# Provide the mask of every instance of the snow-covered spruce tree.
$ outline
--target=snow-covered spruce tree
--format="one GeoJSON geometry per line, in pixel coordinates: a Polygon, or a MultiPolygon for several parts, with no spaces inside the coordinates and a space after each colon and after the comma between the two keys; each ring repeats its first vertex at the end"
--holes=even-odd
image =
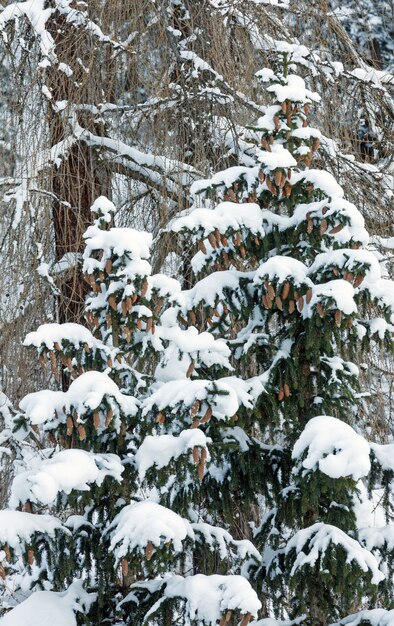
{"type": "MultiPolygon", "coordinates": [[[[394,466],[388,459],[393,447],[368,443],[362,436],[358,368],[353,361],[370,348],[371,339],[392,349],[394,284],[384,278],[377,257],[367,249],[368,238],[363,219],[356,207],[344,199],[342,189],[329,172],[312,168],[321,133],[307,124],[310,105],[319,101],[319,95],[306,89],[303,79],[293,73],[295,66],[285,45],[275,71],[266,68],[257,74],[273,97],[273,103],[252,130],[256,148],[245,153],[251,165],[230,168],[192,186],[198,208],[174,221],[171,229],[198,243],[199,250],[191,264],[200,278],[194,288],[176,298],[182,319],[205,326],[214,336],[226,338],[236,372],[244,381],[233,379],[233,388],[242,400],[235,425],[222,427],[222,442],[212,445],[212,462],[205,482],[207,510],[220,492],[224,522],[239,529],[256,522],[256,509],[262,513],[253,538],[261,550],[262,562],[252,576],[257,589],[262,588],[268,610],[295,618],[305,614],[305,623],[311,626],[324,625],[363,606],[392,605],[391,526],[376,533],[373,518],[360,517],[360,510],[373,510],[373,489],[384,487],[386,524],[391,516],[390,489],[394,466]],[[370,500],[362,481],[369,475],[370,500]]],[[[353,624],[375,622],[368,611],[353,624]]]]}
{"type": "Polygon", "coordinates": [[[249,564],[259,562],[260,555],[249,541],[235,541],[225,529],[213,527],[214,513],[204,522],[199,508],[203,506],[199,489],[209,457],[208,438],[199,426],[211,418],[220,419],[237,411],[237,399],[223,380],[216,383],[214,372],[229,366],[226,343],[192,327],[181,331],[171,308],[160,321],[160,312],[169,296],[181,291],[178,282],[163,275],[151,275],[149,258],[150,234],[113,226],[114,204],[101,197],[92,205],[94,224],[86,230],[83,270],[92,290],[86,301],[86,318],[92,330],[77,324],[46,324],[28,335],[24,344],[38,348],[40,362],[56,380],[70,378],[66,391],[45,390],[27,395],[21,402],[21,413],[15,420],[19,439],[26,433],[45,445],[20,453],[8,509],[0,512],[1,577],[18,591],[34,593],[0,620],[1,626],[48,626],[55,623],[64,626],[79,624],[157,625],[184,624],[248,623],[262,605],[241,571],[247,574],[249,564]],[[160,405],[172,409],[171,419],[151,408],[160,405]],[[192,372],[201,373],[198,380],[189,380],[192,372]],[[213,372],[207,380],[202,375],[213,372]]]}

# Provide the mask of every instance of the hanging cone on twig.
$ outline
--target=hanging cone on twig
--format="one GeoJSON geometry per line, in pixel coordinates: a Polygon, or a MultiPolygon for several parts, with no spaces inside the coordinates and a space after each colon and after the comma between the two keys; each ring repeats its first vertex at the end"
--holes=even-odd
{"type": "Polygon", "coordinates": [[[336,234],[340,232],[344,227],[344,225],[340,224],[338,225],[329,231],[330,234],[336,234]]]}
{"type": "Polygon", "coordinates": [[[30,566],[33,565],[33,564],[35,560],[35,554],[33,549],[29,549],[27,553],[27,559],[30,566]]]}
{"type": "Polygon", "coordinates": [[[364,279],[364,275],[360,274],[359,273],[356,277],[354,282],[353,285],[354,288],[358,288],[360,286],[364,279]]]}
{"type": "Polygon", "coordinates": [[[186,377],[189,378],[190,378],[194,370],[195,366],[195,364],[193,360],[190,363],[186,373],[186,377]]]}
{"type": "Polygon", "coordinates": [[[117,311],[117,306],[116,299],[114,295],[110,295],[108,299],[109,306],[115,311],[117,311]]]}
{"type": "Polygon", "coordinates": [[[281,299],[280,296],[276,296],[275,301],[275,303],[277,307],[280,311],[283,311],[283,304],[281,299]]]}
{"type": "Polygon", "coordinates": [[[276,170],[278,171],[275,171],[274,178],[275,184],[279,187],[282,179],[282,172],[280,170],[276,170]]]}
{"type": "Polygon", "coordinates": [[[196,466],[199,465],[201,457],[199,448],[196,446],[194,447],[193,448],[192,454],[193,456],[193,461],[196,466]]]}
{"type": "Polygon", "coordinates": [[[157,413],[155,420],[155,422],[161,425],[164,423],[164,415],[161,411],[157,413]]]}
{"type": "Polygon", "coordinates": [[[123,578],[126,578],[128,574],[128,562],[126,559],[122,559],[121,566],[122,574],[123,578]]]}
{"type": "Polygon", "coordinates": [[[289,302],[289,308],[288,306],[289,314],[292,314],[295,310],[295,301],[291,299],[289,302]]]}
{"type": "Polygon", "coordinates": [[[341,310],[337,309],[335,313],[335,322],[337,327],[340,327],[341,325],[342,318],[342,314],[341,310]]]}
{"type": "Polygon", "coordinates": [[[323,318],[325,313],[324,309],[321,303],[319,301],[316,306],[316,309],[320,317],[323,318]]]}
{"type": "Polygon", "coordinates": [[[281,402],[284,398],[284,391],[283,387],[279,390],[278,395],[278,400],[281,402]]]}
{"type": "Polygon", "coordinates": [[[56,381],[59,381],[60,380],[60,376],[57,364],[56,356],[54,352],[50,351],[52,352],[49,352],[49,355],[51,363],[52,372],[56,381]]]}
{"type": "Polygon", "coordinates": [[[152,316],[147,319],[146,325],[146,329],[145,327],[146,332],[150,332],[152,328],[153,322],[152,316]]]}
{"type": "Polygon", "coordinates": [[[247,626],[249,624],[251,617],[251,613],[249,612],[246,614],[245,614],[241,622],[240,626],[247,626]]]}
{"type": "Polygon", "coordinates": [[[212,408],[210,407],[209,406],[203,417],[199,420],[200,422],[200,424],[209,422],[212,416],[212,408]]]}
{"type": "Polygon", "coordinates": [[[99,412],[97,411],[96,410],[93,414],[93,422],[95,430],[97,431],[98,427],[99,429],[100,421],[99,412]]]}
{"type": "Polygon", "coordinates": [[[145,297],[148,290],[148,281],[145,279],[142,285],[140,297],[143,298],[145,297]]]}
{"type": "Polygon", "coordinates": [[[285,397],[288,398],[289,398],[291,394],[290,393],[290,389],[288,384],[286,382],[283,387],[285,397]]]}
{"type": "Polygon", "coordinates": [[[86,439],[86,430],[85,428],[81,423],[78,427],[78,432],[79,438],[82,442],[83,441],[86,439]]]}
{"type": "Polygon", "coordinates": [[[301,296],[300,296],[297,303],[299,312],[301,312],[303,310],[304,306],[304,298],[301,296]]]}
{"type": "Polygon", "coordinates": [[[66,432],[67,436],[71,436],[72,434],[74,425],[73,424],[73,419],[70,417],[72,416],[67,416],[66,423],[66,432]]]}
{"type": "Polygon", "coordinates": [[[306,303],[309,304],[311,300],[312,296],[312,290],[313,289],[309,288],[306,293],[306,303]]]}
{"type": "Polygon", "coordinates": [[[206,248],[203,242],[204,241],[198,241],[198,247],[200,251],[204,254],[208,253],[207,252],[206,248]]]}
{"type": "Polygon", "coordinates": [[[207,455],[207,451],[206,448],[202,448],[201,453],[201,457],[200,462],[198,466],[198,476],[200,483],[203,479],[205,471],[205,467],[207,455]]]}
{"type": "Polygon", "coordinates": [[[129,327],[125,326],[123,329],[123,334],[127,343],[130,343],[131,339],[132,333],[131,329],[129,327]]]}
{"type": "Polygon", "coordinates": [[[217,242],[215,237],[213,233],[210,233],[208,236],[208,240],[212,247],[212,248],[216,249],[217,247],[217,242]]]}
{"type": "Polygon", "coordinates": [[[194,417],[198,412],[200,408],[201,404],[200,400],[195,400],[191,408],[191,417],[194,417]]]}
{"type": "Polygon", "coordinates": [[[113,418],[113,411],[110,407],[107,411],[106,419],[105,422],[105,426],[108,427],[111,422],[113,418]]]}
{"type": "Polygon", "coordinates": [[[327,231],[328,226],[326,218],[321,221],[320,228],[320,233],[323,234],[327,231]]]}
{"type": "Polygon", "coordinates": [[[270,282],[268,285],[268,298],[269,296],[270,300],[274,300],[275,298],[275,289],[274,289],[272,284],[270,282]]]}
{"type": "Polygon", "coordinates": [[[146,546],[145,552],[146,560],[150,561],[152,557],[154,549],[153,543],[149,542],[148,543],[146,546]]]}

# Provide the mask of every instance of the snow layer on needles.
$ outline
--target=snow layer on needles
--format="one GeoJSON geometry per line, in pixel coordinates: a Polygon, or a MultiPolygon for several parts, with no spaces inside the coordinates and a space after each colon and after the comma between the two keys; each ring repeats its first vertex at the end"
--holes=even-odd
{"type": "Polygon", "coordinates": [[[175,413],[180,406],[191,408],[196,400],[205,401],[211,406],[213,417],[224,420],[233,416],[241,404],[252,409],[252,399],[249,393],[249,384],[244,380],[234,377],[225,377],[214,381],[206,380],[174,380],[163,384],[143,402],[143,415],[155,408],[160,411],[169,408],[175,413]]]}
{"type": "Polygon", "coordinates": [[[371,527],[363,528],[358,531],[358,537],[368,550],[373,550],[375,547],[380,549],[386,546],[390,553],[394,548],[394,524],[380,527],[371,527]]]}
{"type": "Polygon", "coordinates": [[[302,311],[302,315],[304,319],[312,317],[314,313],[314,307],[320,302],[324,303],[329,300],[335,301],[333,305],[331,302],[330,306],[340,310],[346,315],[350,315],[357,312],[357,306],[354,300],[355,291],[353,287],[348,281],[341,279],[336,279],[325,283],[313,286],[311,299],[309,303],[305,305],[302,311]]]}
{"type": "Polygon", "coordinates": [[[121,256],[127,253],[131,259],[149,259],[150,253],[150,248],[153,236],[150,233],[129,228],[112,228],[107,231],[101,229],[97,225],[89,226],[84,235],[86,246],[86,250],[84,254],[85,260],[93,251],[102,250],[121,256]]]}
{"type": "Polygon", "coordinates": [[[286,554],[294,549],[297,555],[291,571],[292,576],[301,568],[307,565],[313,567],[319,558],[324,558],[324,554],[329,548],[331,544],[342,547],[347,554],[346,563],[354,561],[364,573],[371,572],[372,575],[371,580],[372,584],[377,584],[385,578],[383,572],[379,570],[378,562],[372,553],[365,549],[354,539],[335,526],[319,522],[307,528],[299,531],[289,540],[286,546],[286,554]]]}
{"type": "Polygon", "coordinates": [[[108,198],[104,196],[100,196],[100,197],[96,199],[90,209],[92,213],[98,214],[103,217],[106,222],[110,222],[113,216],[116,212],[116,208],[113,202],[108,199],[108,198]]]}
{"type": "Polygon", "coordinates": [[[202,303],[215,308],[217,300],[225,300],[226,296],[224,292],[228,290],[239,294],[241,281],[247,281],[254,278],[255,272],[244,272],[236,270],[228,270],[215,272],[200,280],[192,289],[183,291],[172,298],[171,302],[178,305],[185,312],[202,303]]]}
{"type": "Polygon", "coordinates": [[[223,559],[228,558],[229,547],[235,548],[240,559],[245,559],[251,557],[255,558],[259,563],[261,560],[261,556],[259,552],[249,540],[235,540],[228,531],[222,528],[218,527],[202,522],[196,522],[191,524],[192,527],[196,534],[201,536],[211,549],[213,551],[216,546],[218,547],[220,556],[223,559]]]}
{"type": "Polygon", "coordinates": [[[307,424],[304,430],[294,446],[292,454],[292,459],[301,459],[306,452],[306,457],[302,461],[301,466],[307,470],[318,469],[332,478],[351,476],[356,480],[367,475],[370,470],[370,446],[366,440],[355,432],[353,428],[337,418],[322,415],[312,418],[307,424]]]}
{"type": "Polygon", "coordinates": [[[294,158],[291,153],[280,144],[274,145],[271,148],[271,152],[262,152],[258,159],[262,163],[271,170],[275,170],[277,168],[289,168],[297,166],[297,162],[294,158]]]}
{"type": "Polygon", "coordinates": [[[105,350],[105,346],[95,338],[89,330],[80,324],[72,323],[66,323],[62,324],[54,323],[40,325],[36,331],[28,333],[23,343],[24,346],[33,346],[38,348],[44,346],[50,350],[54,350],[54,343],[61,345],[63,341],[67,341],[77,347],[86,343],[90,348],[97,347],[105,350]]]}
{"type": "Polygon", "coordinates": [[[194,210],[188,215],[175,220],[171,225],[172,232],[179,232],[185,229],[188,231],[202,231],[203,236],[206,237],[217,228],[222,235],[229,229],[237,231],[244,227],[252,231],[252,233],[259,233],[264,236],[264,231],[262,227],[262,213],[260,207],[254,203],[240,204],[227,201],[219,204],[213,209],[199,208],[194,210]]]}
{"type": "Polygon", "coordinates": [[[171,510],[151,501],[144,501],[131,504],[123,508],[110,525],[112,537],[110,548],[114,553],[118,561],[137,548],[145,548],[149,542],[158,548],[166,543],[171,542],[174,551],[179,552],[183,550],[183,542],[188,537],[194,540],[194,533],[189,521],[183,518],[171,510]]]}
{"type": "Polygon", "coordinates": [[[58,519],[50,515],[31,514],[26,512],[9,510],[2,510],[0,513],[0,545],[4,544],[10,547],[15,548],[19,546],[21,542],[30,543],[32,536],[37,533],[46,535],[53,538],[57,530],[67,532],[58,519]]]}
{"type": "Polygon", "coordinates": [[[319,270],[323,270],[327,268],[338,267],[349,271],[355,273],[358,266],[370,266],[366,269],[364,269],[366,280],[374,282],[381,278],[381,271],[379,263],[375,255],[371,252],[367,250],[341,249],[336,250],[332,250],[317,255],[313,263],[308,270],[308,275],[318,274],[319,270]]]}
{"type": "Polygon", "coordinates": [[[389,471],[394,472],[394,444],[383,444],[371,443],[370,447],[377,461],[384,471],[389,471]]]}
{"type": "Polygon", "coordinates": [[[118,456],[114,454],[96,454],[78,449],[71,449],[58,452],[52,458],[43,460],[35,469],[27,470],[20,473],[15,477],[11,489],[10,506],[16,508],[19,504],[28,501],[49,504],[53,503],[60,492],[69,494],[74,490],[85,491],[89,490],[89,484],[95,483],[99,486],[108,475],[118,481],[122,480],[121,475],[123,471],[123,467],[118,456]]]}
{"type": "Polygon", "coordinates": [[[105,374],[94,371],[89,371],[80,375],[70,386],[67,392],[47,390],[43,390],[26,395],[20,403],[20,407],[32,424],[45,424],[50,428],[56,426],[59,421],[64,422],[67,414],[73,408],[80,415],[98,408],[103,401],[104,397],[113,398],[124,413],[128,415],[135,415],[138,405],[136,399],[121,393],[116,383],[105,374]]]}
{"type": "Polygon", "coordinates": [[[12,610],[0,620],[0,626],[76,626],[77,624],[74,611],[65,599],[64,594],[60,594],[47,591],[39,591],[34,593],[26,600],[12,610]]]}
{"type": "MultiPolygon", "coordinates": [[[[207,449],[207,445],[210,439],[206,437],[202,430],[195,428],[182,431],[179,436],[175,436],[168,434],[157,436],[147,435],[135,455],[135,463],[139,473],[140,478],[143,479],[148,469],[154,466],[161,469],[169,464],[173,459],[175,460],[180,456],[187,453],[195,447],[199,447],[207,449]]],[[[207,460],[211,459],[208,452],[207,460]]]]}
{"type": "Polygon", "coordinates": [[[288,75],[285,85],[277,84],[272,85],[267,88],[267,91],[273,92],[279,102],[283,102],[286,100],[303,103],[309,103],[312,101],[319,102],[321,98],[318,94],[307,89],[304,81],[300,76],[294,75],[288,75]]]}
{"type": "Polygon", "coordinates": [[[75,611],[81,611],[81,605],[88,608],[94,596],[93,594],[89,594],[84,590],[80,581],[75,581],[66,592],[61,593],[57,593],[49,591],[38,591],[34,593],[28,598],[0,619],[0,626],[77,626],[75,611]]]}
{"type": "Polygon", "coordinates": [[[201,363],[209,367],[216,364],[232,369],[232,367],[228,359],[231,353],[227,345],[223,339],[215,339],[212,334],[206,331],[199,333],[197,328],[193,327],[183,330],[177,327],[173,327],[157,326],[154,335],[150,334],[142,338],[144,343],[148,342],[159,352],[166,352],[175,348],[181,354],[189,354],[191,358],[196,359],[201,363]],[[164,342],[170,342],[170,349],[166,348],[164,342]]]}
{"type": "Polygon", "coordinates": [[[364,610],[344,618],[340,621],[330,626],[362,626],[365,624],[370,624],[370,626],[394,626],[394,610],[388,610],[377,608],[379,609],[364,610]]]}
{"type": "Polygon", "coordinates": [[[259,169],[259,166],[254,167],[238,166],[234,166],[220,172],[215,173],[210,179],[204,179],[196,181],[191,185],[190,190],[191,195],[193,196],[211,187],[217,187],[222,186],[229,188],[241,177],[246,180],[249,186],[255,184],[259,169]]]}
{"type": "Polygon", "coordinates": [[[277,255],[270,258],[265,262],[261,264],[257,271],[253,283],[258,284],[264,280],[267,279],[271,281],[274,280],[281,283],[287,280],[291,281],[295,285],[308,284],[312,285],[311,281],[307,277],[308,268],[299,260],[289,257],[277,255]]]}
{"type": "Polygon", "coordinates": [[[249,583],[243,576],[231,575],[227,576],[215,575],[207,576],[199,574],[184,578],[180,576],[174,576],[167,580],[164,596],[170,598],[182,598],[186,601],[187,609],[190,619],[211,626],[215,626],[220,618],[229,610],[238,610],[243,614],[250,613],[255,618],[261,605],[256,593],[252,588],[249,583]]]}

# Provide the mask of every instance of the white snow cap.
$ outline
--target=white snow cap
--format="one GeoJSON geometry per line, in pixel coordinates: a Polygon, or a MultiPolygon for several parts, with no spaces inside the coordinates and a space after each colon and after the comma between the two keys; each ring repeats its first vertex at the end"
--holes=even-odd
{"type": "Polygon", "coordinates": [[[360,569],[366,573],[370,571],[372,575],[371,580],[372,584],[377,584],[383,580],[385,576],[379,568],[377,560],[373,554],[361,546],[357,541],[335,526],[318,522],[307,528],[298,531],[288,542],[286,546],[286,554],[295,549],[297,555],[291,571],[292,576],[301,568],[307,565],[313,567],[318,559],[324,557],[325,552],[329,549],[330,544],[339,545],[344,549],[347,554],[346,563],[356,562],[360,569]]]}
{"type": "Polygon", "coordinates": [[[74,490],[87,491],[91,483],[101,484],[106,476],[111,476],[118,481],[122,480],[121,475],[124,469],[118,456],[114,454],[96,454],[78,449],[71,449],[58,452],[52,458],[44,460],[34,469],[24,471],[15,476],[11,489],[10,506],[16,508],[19,504],[28,501],[49,504],[54,502],[59,492],[70,493],[74,490]]]}
{"type": "Polygon", "coordinates": [[[183,541],[188,537],[194,540],[194,533],[189,521],[183,518],[171,510],[152,501],[146,501],[133,503],[123,508],[110,525],[112,538],[110,548],[115,554],[118,561],[137,548],[145,548],[149,542],[158,547],[171,541],[174,552],[181,552],[183,548],[183,541]]]}
{"type": "Polygon", "coordinates": [[[250,584],[243,576],[235,575],[224,576],[220,575],[207,576],[200,574],[191,577],[173,576],[167,580],[164,595],[169,598],[179,597],[185,599],[191,620],[195,620],[208,626],[215,626],[220,618],[229,610],[238,610],[243,614],[251,613],[255,618],[262,605],[250,584]]]}
{"type": "MultiPolygon", "coordinates": [[[[196,446],[207,448],[207,445],[210,440],[205,435],[202,430],[195,428],[182,431],[178,437],[168,434],[157,436],[148,435],[144,439],[135,456],[135,462],[138,469],[140,478],[142,479],[150,467],[155,466],[160,469],[168,465],[172,459],[176,459],[196,446]]],[[[207,458],[209,461],[209,452],[207,458]]]]}
{"type": "Polygon", "coordinates": [[[77,626],[75,611],[81,611],[80,603],[84,606],[88,608],[94,598],[94,594],[89,594],[83,589],[81,581],[75,581],[66,592],[61,593],[57,593],[49,591],[38,591],[34,593],[26,600],[17,606],[0,619],[0,626],[77,626]]]}
{"type": "Polygon", "coordinates": [[[54,537],[56,531],[60,530],[67,533],[67,531],[59,520],[51,515],[43,515],[11,510],[2,510],[0,513],[0,545],[4,544],[14,548],[20,546],[21,542],[29,543],[33,535],[37,533],[46,535],[49,537],[54,537]]]}
{"type": "Polygon", "coordinates": [[[41,324],[36,331],[28,333],[23,343],[24,346],[33,346],[38,348],[44,345],[51,351],[54,347],[55,342],[60,344],[65,340],[76,346],[86,344],[91,348],[99,343],[88,329],[80,324],[74,323],[65,323],[61,324],[55,323],[41,324]]]}
{"type": "Polygon", "coordinates": [[[288,76],[284,85],[279,84],[275,84],[268,87],[267,90],[274,93],[278,102],[283,102],[286,100],[303,103],[310,103],[311,101],[318,102],[321,100],[320,96],[315,92],[306,89],[304,80],[300,76],[292,74],[288,76]]]}
{"type": "Polygon", "coordinates": [[[370,470],[370,447],[368,442],[354,431],[352,427],[337,418],[323,415],[312,418],[308,423],[293,448],[292,458],[296,460],[301,458],[307,450],[306,456],[302,462],[301,466],[308,470],[318,469],[332,478],[337,478],[351,476],[356,480],[367,475],[370,470]]]}
{"type": "Polygon", "coordinates": [[[93,371],[87,371],[74,380],[66,392],[49,390],[43,390],[26,395],[20,402],[20,407],[32,424],[46,424],[50,427],[56,425],[59,420],[65,422],[66,416],[63,409],[65,407],[67,413],[72,406],[79,415],[97,409],[103,401],[104,397],[114,399],[125,415],[135,415],[138,407],[136,399],[121,392],[115,382],[104,373],[93,371]]]}
{"type": "Polygon", "coordinates": [[[263,163],[271,170],[278,168],[288,168],[297,166],[297,162],[289,151],[280,144],[274,144],[271,149],[271,152],[266,151],[261,153],[257,160],[263,163]]]}
{"type": "Polygon", "coordinates": [[[308,269],[302,262],[290,257],[275,255],[260,265],[257,271],[253,283],[258,284],[265,279],[277,281],[279,283],[289,280],[295,285],[307,284],[312,286],[312,282],[307,277],[308,269]]]}
{"type": "Polygon", "coordinates": [[[98,214],[104,218],[107,222],[111,221],[112,215],[116,212],[116,208],[114,204],[110,200],[104,196],[100,196],[100,197],[96,199],[90,209],[92,213],[98,214]]]}
{"type": "Polygon", "coordinates": [[[378,609],[364,610],[346,617],[342,619],[340,623],[333,624],[330,626],[360,626],[367,623],[373,626],[394,626],[394,610],[387,610],[379,608],[378,609]]]}

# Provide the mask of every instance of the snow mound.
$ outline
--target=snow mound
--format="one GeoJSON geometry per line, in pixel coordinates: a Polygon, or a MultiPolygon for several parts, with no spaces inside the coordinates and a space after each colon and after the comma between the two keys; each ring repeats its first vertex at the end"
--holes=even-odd
{"type": "Polygon", "coordinates": [[[116,384],[107,374],[95,371],[89,371],[82,374],[72,382],[67,392],[47,390],[43,390],[26,395],[20,403],[20,407],[32,424],[42,424],[46,423],[48,427],[55,427],[59,421],[65,423],[67,415],[74,409],[80,415],[96,410],[103,401],[105,397],[114,399],[119,408],[127,415],[135,415],[138,407],[137,401],[132,396],[128,396],[122,393],[116,384]]]}
{"type": "Polygon", "coordinates": [[[220,618],[229,610],[238,610],[243,614],[251,613],[255,618],[261,606],[261,602],[247,580],[243,576],[235,575],[224,576],[220,575],[207,576],[199,574],[191,577],[174,576],[166,581],[166,587],[163,595],[168,598],[182,598],[186,601],[187,609],[190,619],[211,626],[215,626],[220,618]]]}
{"type": "Polygon", "coordinates": [[[21,542],[29,543],[33,535],[37,533],[46,535],[52,538],[57,531],[67,532],[60,520],[50,515],[42,515],[10,510],[2,510],[0,513],[0,545],[4,544],[12,548],[18,547],[21,542]]]}
{"type": "Polygon", "coordinates": [[[264,237],[264,231],[262,227],[262,215],[260,207],[256,203],[240,204],[226,201],[219,204],[213,209],[202,208],[193,210],[189,215],[176,219],[171,225],[172,232],[179,232],[184,229],[188,231],[201,231],[203,236],[206,237],[217,228],[222,235],[229,229],[237,231],[244,227],[254,233],[259,233],[264,237]]]}
{"type": "Polygon", "coordinates": [[[267,91],[274,93],[278,102],[283,102],[286,100],[302,103],[310,103],[311,101],[318,102],[320,101],[320,96],[315,92],[308,90],[305,86],[305,82],[300,76],[291,74],[287,78],[285,85],[277,84],[272,85],[267,88],[267,91]]]}
{"type": "Polygon", "coordinates": [[[101,485],[106,476],[110,476],[118,481],[122,480],[121,475],[124,469],[118,456],[114,454],[96,454],[77,449],[59,451],[52,458],[43,460],[37,468],[24,471],[18,474],[14,479],[11,489],[10,506],[16,508],[19,504],[28,501],[45,504],[50,504],[54,502],[59,492],[69,494],[74,490],[89,491],[89,484],[95,483],[101,485]]]}
{"type": "Polygon", "coordinates": [[[372,584],[377,584],[383,580],[385,576],[378,566],[378,562],[373,554],[361,546],[357,541],[335,526],[318,522],[307,528],[299,531],[289,540],[286,546],[286,555],[294,549],[297,555],[291,571],[291,577],[302,567],[307,566],[313,567],[316,563],[318,559],[323,559],[326,552],[329,548],[331,544],[342,547],[347,554],[346,563],[356,562],[361,571],[372,574],[371,580],[372,584]]]}
{"type": "Polygon", "coordinates": [[[145,548],[149,542],[154,546],[159,547],[166,543],[171,542],[175,552],[181,552],[183,548],[183,541],[188,537],[194,540],[194,533],[189,521],[181,517],[171,510],[151,501],[143,501],[130,504],[123,508],[110,525],[112,536],[110,550],[114,552],[118,561],[137,548],[145,548]]]}
{"type": "Polygon", "coordinates": [[[394,626],[394,610],[388,610],[377,608],[379,609],[365,610],[343,618],[340,622],[330,625],[333,626],[362,626],[365,624],[370,624],[370,626],[394,626]]]}
{"type": "Polygon", "coordinates": [[[91,604],[94,594],[87,594],[83,589],[80,581],[75,581],[66,592],[58,593],[47,591],[38,591],[34,593],[28,598],[0,619],[0,626],[77,626],[77,622],[75,616],[75,611],[81,611],[81,605],[87,607],[91,604]]]}
{"type": "Polygon", "coordinates": [[[352,476],[355,481],[367,475],[370,470],[370,447],[368,442],[355,432],[353,428],[337,418],[329,416],[317,416],[309,421],[293,448],[292,458],[296,460],[301,458],[306,451],[306,455],[300,465],[307,470],[318,469],[332,478],[352,476]]]}
{"type": "Polygon", "coordinates": [[[297,166],[297,162],[288,150],[283,147],[283,146],[279,144],[277,145],[273,145],[270,152],[263,152],[258,158],[258,160],[271,170],[275,170],[277,168],[289,168],[297,166]]]}
{"type": "MultiPolygon", "coordinates": [[[[159,470],[169,464],[172,459],[176,459],[195,447],[199,447],[207,449],[207,445],[210,440],[205,435],[202,430],[196,428],[182,431],[178,437],[169,434],[158,436],[147,435],[135,455],[135,462],[141,479],[144,477],[148,469],[155,465],[159,470]]],[[[208,452],[207,462],[210,458],[208,452]]]]}

